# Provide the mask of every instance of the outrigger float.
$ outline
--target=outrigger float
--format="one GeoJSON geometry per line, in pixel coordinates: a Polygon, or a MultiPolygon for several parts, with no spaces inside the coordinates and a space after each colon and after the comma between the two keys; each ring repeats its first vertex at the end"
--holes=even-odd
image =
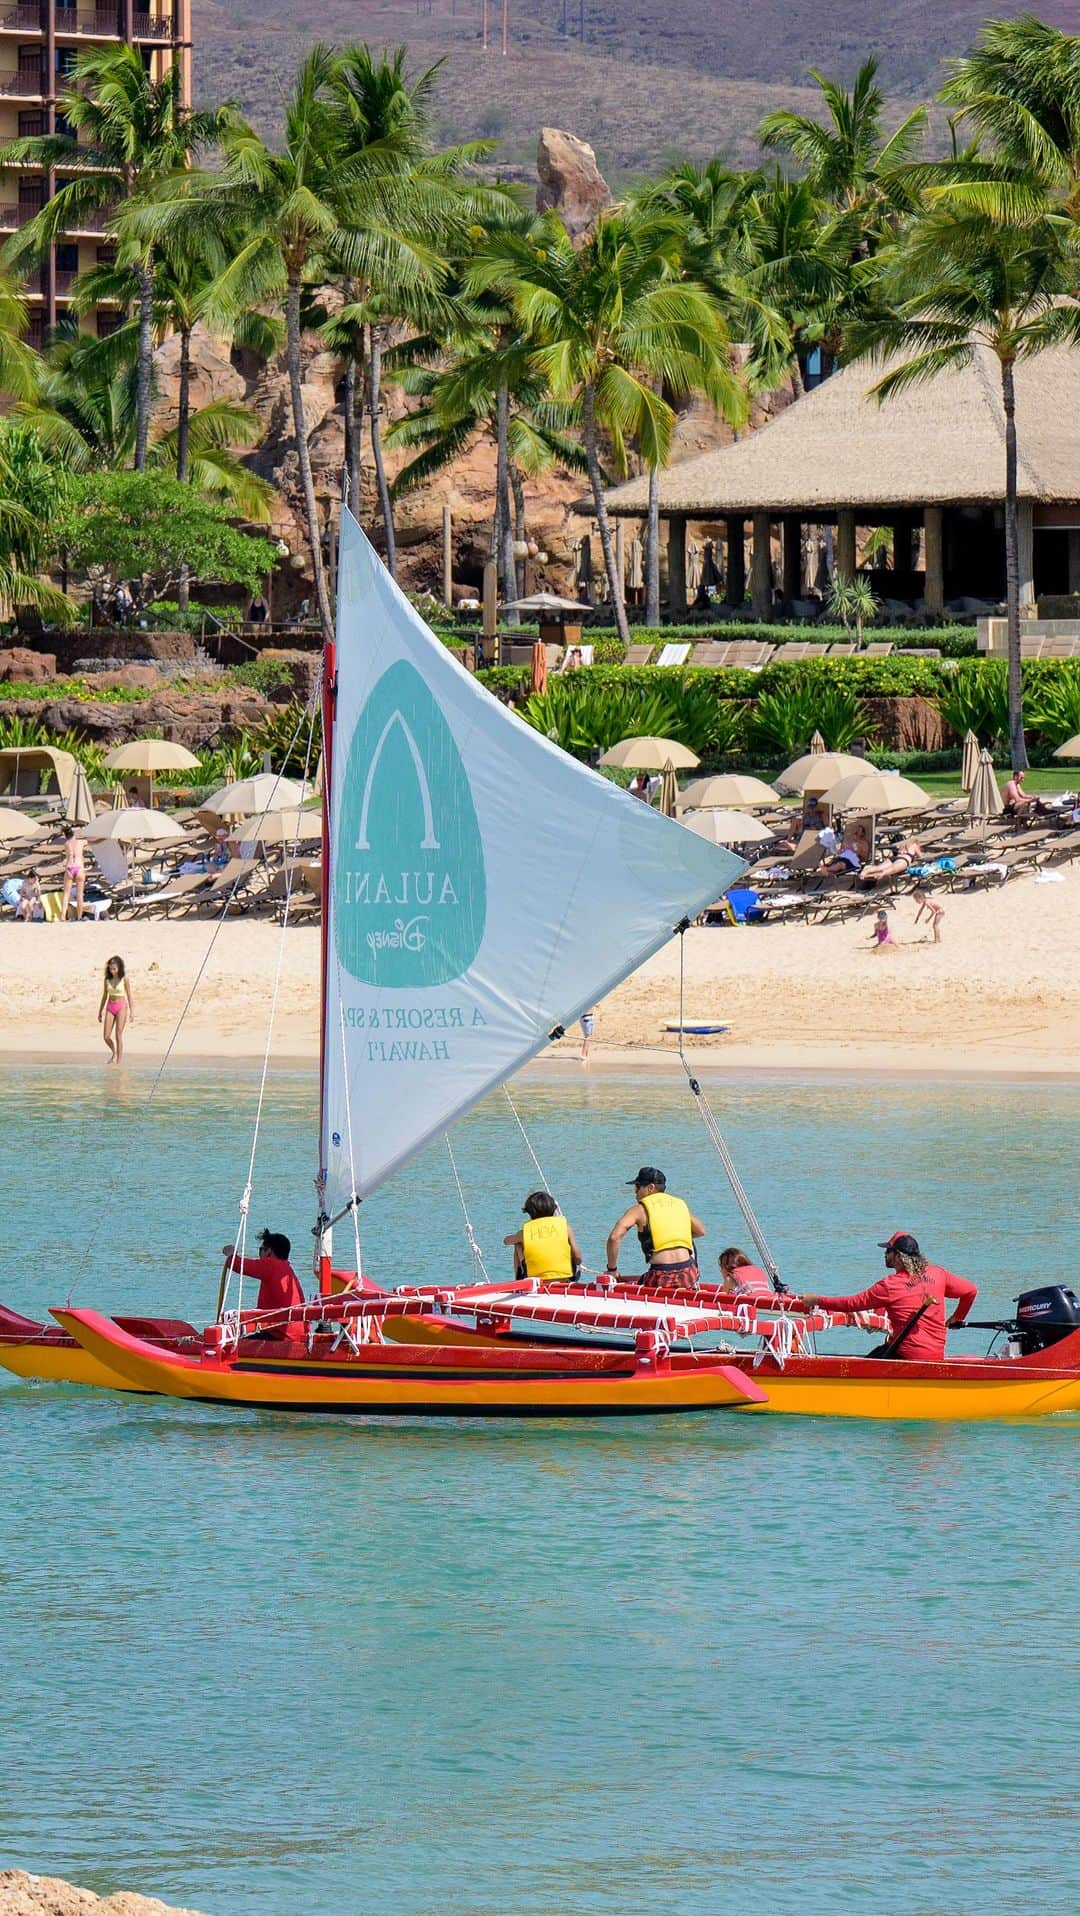
{"type": "Polygon", "coordinates": [[[455,661],[395,586],[347,510],[342,512],[338,640],[324,651],[322,1058],[316,1224],[318,1297],[286,1313],[245,1309],[241,1274],[251,1186],[240,1201],[240,1241],[223,1279],[217,1319],[203,1331],[174,1318],[115,1317],[64,1305],[48,1327],[0,1307],[0,1365],[20,1376],[260,1410],[402,1416],[590,1417],[717,1410],[883,1418],[988,1418],[1080,1410],[1080,1305],[1063,1287],[1021,1297],[1001,1351],[932,1363],[817,1352],[816,1336],[841,1330],[881,1331],[882,1319],[832,1316],[785,1293],[712,1112],[689,1070],[691,1089],[776,1292],[749,1298],[708,1285],[490,1283],[463,1202],[474,1281],[383,1288],[361,1273],[358,1208],[380,1185],[691,921],[736,879],[741,863],[585,769],[496,703],[455,661]],[[351,1220],[356,1269],[333,1268],[332,1228],[351,1220]]]}

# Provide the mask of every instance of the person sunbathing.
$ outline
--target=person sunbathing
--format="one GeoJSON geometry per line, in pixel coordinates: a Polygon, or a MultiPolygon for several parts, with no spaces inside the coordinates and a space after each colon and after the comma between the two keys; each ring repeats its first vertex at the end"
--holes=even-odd
{"type": "Polygon", "coordinates": [[[861,882],[875,884],[905,875],[914,863],[923,861],[923,849],[915,839],[909,839],[902,842],[891,855],[876,862],[865,864],[860,873],[861,882]]]}

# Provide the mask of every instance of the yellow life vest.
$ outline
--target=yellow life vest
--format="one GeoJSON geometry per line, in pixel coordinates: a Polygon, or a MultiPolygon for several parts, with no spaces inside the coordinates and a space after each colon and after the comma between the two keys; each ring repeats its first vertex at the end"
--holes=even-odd
{"type": "Polygon", "coordinates": [[[681,1248],[690,1253],[694,1250],[690,1209],[683,1200],[668,1193],[656,1193],[643,1197],[639,1200],[648,1220],[646,1228],[637,1232],[645,1258],[650,1259],[660,1252],[681,1248]]]}
{"type": "Polygon", "coordinates": [[[565,1216],[557,1215],[527,1220],[522,1227],[522,1250],[526,1275],[532,1279],[567,1281],[573,1277],[573,1261],[569,1238],[569,1227],[565,1216]]]}

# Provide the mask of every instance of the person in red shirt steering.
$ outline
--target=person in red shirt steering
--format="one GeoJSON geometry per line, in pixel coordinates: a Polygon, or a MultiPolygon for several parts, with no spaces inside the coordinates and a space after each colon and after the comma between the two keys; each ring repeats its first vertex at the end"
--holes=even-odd
{"type": "Polygon", "coordinates": [[[889,1274],[863,1291],[849,1296],[802,1295],[802,1303],[829,1311],[852,1312],[871,1311],[884,1313],[890,1325],[887,1343],[872,1355],[921,1362],[941,1362],[945,1356],[947,1330],[964,1322],[978,1293],[976,1285],[924,1259],[917,1241],[910,1233],[898,1232],[882,1245],[889,1274]],[[946,1322],[945,1298],[956,1299],[955,1310],[946,1322]]]}
{"type": "MultiPolygon", "coordinates": [[[[260,1237],[260,1255],[255,1258],[235,1258],[235,1267],[243,1276],[255,1278],[259,1285],[256,1308],[259,1312],[282,1312],[303,1306],[305,1299],[299,1280],[290,1263],[291,1243],[287,1236],[264,1229],[260,1237]]],[[[225,1245],[222,1256],[231,1261],[235,1256],[235,1245],[225,1245]]]]}

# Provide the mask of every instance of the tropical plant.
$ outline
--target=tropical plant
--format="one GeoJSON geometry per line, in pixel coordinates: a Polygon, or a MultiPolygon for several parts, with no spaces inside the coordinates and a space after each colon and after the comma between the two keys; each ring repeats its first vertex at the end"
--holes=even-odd
{"type": "Polygon", "coordinates": [[[252,742],[249,735],[245,734],[232,743],[199,752],[199,773],[194,782],[210,791],[258,774],[262,768],[262,754],[252,742]]]}
{"type": "Polygon", "coordinates": [[[18,608],[31,608],[61,623],[73,622],[78,612],[67,596],[41,577],[49,551],[49,526],[65,495],[65,478],[51,467],[35,434],[27,427],[9,418],[0,420],[0,594],[18,608]]]}
{"type": "Polygon", "coordinates": [[[275,707],[246,738],[261,758],[266,753],[275,769],[291,776],[302,776],[306,766],[309,777],[313,775],[322,748],[321,714],[316,710],[313,719],[304,705],[297,701],[275,707]]]}
{"type": "Polygon", "coordinates": [[[880,603],[867,579],[859,577],[848,579],[836,577],[831,587],[827,607],[834,618],[838,618],[849,637],[854,628],[856,642],[861,649],[865,623],[874,621],[880,609],[880,603]]]}
{"type": "Polygon", "coordinates": [[[59,237],[79,230],[92,210],[108,209],[116,238],[118,263],[133,270],[138,291],[138,342],[136,393],[135,468],[142,471],[147,463],[153,379],[154,291],[155,250],[142,225],[142,213],[168,180],[186,168],[194,152],[218,140],[233,118],[230,107],[193,111],[184,106],[181,64],[178,60],[156,80],[137,46],[118,45],[91,49],[80,55],[60,96],[59,109],[69,130],[16,139],[0,151],[0,163],[32,164],[66,172],[67,180],[6,246],[10,264],[18,270],[41,258],[59,237]]]}
{"type": "Polygon", "coordinates": [[[835,685],[824,685],[806,676],[792,672],[780,687],[762,692],[752,703],[746,728],[749,747],[768,753],[781,753],[794,757],[806,751],[815,730],[821,733],[829,750],[844,751],[857,736],[866,736],[875,730],[868,710],[853,693],[835,685]]]}
{"type": "Polygon", "coordinates": [[[544,692],[530,695],[519,708],[519,716],[536,729],[574,755],[583,758],[608,748],[624,737],[646,735],[672,736],[676,720],[674,705],[658,691],[641,693],[634,688],[583,683],[581,672],[564,678],[550,680],[544,692]]]}
{"type": "Polygon", "coordinates": [[[1057,746],[1080,733],[1080,671],[1075,666],[1063,664],[1053,678],[1039,683],[1029,697],[1030,723],[1051,746],[1057,746]]]}
{"type": "Polygon", "coordinates": [[[492,245],[485,272],[491,284],[508,265],[506,284],[522,322],[538,343],[534,358],[558,402],[579,407],[586,460],[616,625],[623,644],[629,644],[629,629],[605,496],[600,453],[600,431],[606,434],[617,469],[625,471],[628,442],[635,441],[648,466],[666,463],[675,413],[657,388],[674,392],[703,391],[734,422],[744,421],[748,404],[742,380],[732,369],[721,309],[703,288],[678,280],[682,224],[646,207],[631,206],[602,215],[585,241],[576,248],[562,223],[552,215],[537,223],[526,243],[511,233],[492,245]]]}
{"type": "Polygon", "coordinates": [[[961,739],[970,729],[982,745],[989,747],[1009,738],[1009,699],[1008,670],[1004,661],[980,660],[961,663],[934,697],[934,704],[944,723],[961,739]]]}
{"type": "Polygon", "coordinates": [[[259,589],[276,562],[274,546],[260,535],[241,532],[231,525],[222,509],[183,483],[154,473],[94,472],[72,478],[68,503],[56,517],[51,531],[56,550],[64,549],[73,568],[82,573],[99,597],[121,580],[141,579],[147,604],[166,597],[185,574],[206,583],[238,585],[250,593],[259,589]]]}
{"type": "Polygon", "coordinates": [[[908,172],[925,130],[928,115],[922,106],[909,113],[890,135],[884,128],[885,98],[876,80],[878,59],[869,57],[860,67],[850,92],[813,69],[810,75],[820,89],[825,120],[785,110],[772,111],[760,124],[758,137],[763,147],[783,151],[798,163],[811,190],[829,205],[852,216],[858,227],[858,249],[870,252],[891,221],[914,205],[908,172]]]}
{"type": "Polygon", "coordinates": [[[1062,342],[1080,344],[1080,310],[1073,296],[1080,281],[1080,235],[1063,216],[1021,214],[1012,222],[978,208],[946,185],[909,226],[899,242],[880,255],[882,310],[852,334],[852,354],[880,360],[891,354],[910,355],[884,375],[874,389],[879,400],[971,362],[981,347],[997,360],[1005,422],[1005,539],[1009,648],[1009,744],[1014,770],[1027,766],[1020,649],[1018,459],[1015,375],[1016,364],[1062,342]]]}
{"type": "Polygon", "coordinates": [[[988,21],[983,28],[975,52],[949,63],[952,71],[939,97],[972,124],[991,150],[991,168],[968,167],[970,196],[986,207],[1000,207],[1014,197],[1016,176],[1032,178],[1061,201],[1069,216],[1080,221],[1080,36],[1068,35],[1027,13],[1019,19],[988,21]]]}

